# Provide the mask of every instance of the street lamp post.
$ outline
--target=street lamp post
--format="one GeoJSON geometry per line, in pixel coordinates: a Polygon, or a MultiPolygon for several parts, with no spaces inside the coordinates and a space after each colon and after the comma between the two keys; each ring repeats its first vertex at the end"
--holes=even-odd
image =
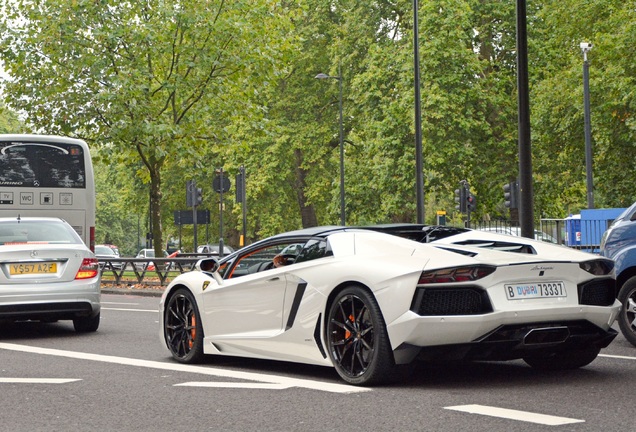
{"type": "Polygon", "coordinates": [[[592,165],[591,131],[590,110],[589,79],[589,66],[587,54],[592,48],[592,44],[587,42],[582,42],[580,45],[583,55],[583,74],[584,96],[584,121],[585,143],[586,167],[587,199],[588,209],[594,209],[592,165]]]}
{"type": "Polygon", "coordinates": [[[339,84],[339,135],[340,169],[340,223],[343,227],[346,225],[345,204],[345,188],[344,165],[344,147],[343,124],[343,103],[342,80],[342,76],[340,64],[338,66],[338,76],[331,76],[320,72],[315,78],[318,79],[336,79],[339,84]]]}
{"type": "Polygon", "coordinates": [[[420,73],[419,55],[418,16],[418,0],[413,0],[414,30],[413,42],[414,58],[414,86],[415,108],[415,131],[416,165],[416,194],[417,216],[417,223],[420,224],[424,223],[424,207],[423,176],[423,161],[422,138],[421,115],[420,73]]]}

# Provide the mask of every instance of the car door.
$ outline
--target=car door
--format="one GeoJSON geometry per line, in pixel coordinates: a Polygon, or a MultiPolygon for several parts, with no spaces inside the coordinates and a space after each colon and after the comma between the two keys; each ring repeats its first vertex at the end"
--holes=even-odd
{"type": "Polygon", "coordinates": [[[203,312],[205,316],[202,320],[207,323],[205,331],[206,337],[214,336],[219,337],[268,337],[279,333],[283,327],[283,310],[286,287],[285,267],[275,268],[272,263],[273,257],[287,245],[276,245],[266,247],[246,254],[238,258],[235,267],[242,270],[227,276],[221,285],[214,285],[204,291],[203,296],[203,312]]]}

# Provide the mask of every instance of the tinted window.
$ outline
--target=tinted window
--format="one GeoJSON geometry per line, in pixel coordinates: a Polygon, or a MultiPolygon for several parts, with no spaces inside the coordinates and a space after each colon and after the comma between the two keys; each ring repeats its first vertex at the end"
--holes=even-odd
{"type": "Polygon", "coordinates": [[[311,240],[307,242],[304,248],[296,259],[295,263],[296,262],[308,261],[324,257],[334,255],[326,240],[322,239],[319,240],[311,240]]]}
{"type": "Polygon", "coordinates": [[[272,269],[281,265],[289,265],[296,261],[293,257],[282,261],[278,261],[278,265],[275,264],[275,257],[284,255],[287,256],[295,255],[292,253],[287,253],[297,247],[302,249],[302,243],[291,243],[287,242],[277,244],[269,245],[257,250],[247,252],[225,263],[220,271],[224,278],[233,278],[268,270],[272,269]],[[227,275],[227,269],[231,269],[231,273],[227,275]]]}
{"type": "Polygon", "coordinates": [[[83,149],[79,146],[72,144],[58,144],[7,142],[0,142],[0,165],[4,169],[0,171],[0,186],[27,187],[70,188],[86,188],[86,181],[83,149]]]}

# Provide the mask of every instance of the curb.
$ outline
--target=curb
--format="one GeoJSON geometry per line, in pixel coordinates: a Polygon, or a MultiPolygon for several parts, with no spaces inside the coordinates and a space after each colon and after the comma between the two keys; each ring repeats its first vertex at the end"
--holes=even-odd
{"type": "Polygon", "coordinates": [[[154,297],[161,297],[166,287],[159,287],[153,288],[146,286],[139,286],[133,285],[126,287],[116,287],[105,285],[107,286],[102,285],[101,290],[102,294],[130,295],[154,297]]]}

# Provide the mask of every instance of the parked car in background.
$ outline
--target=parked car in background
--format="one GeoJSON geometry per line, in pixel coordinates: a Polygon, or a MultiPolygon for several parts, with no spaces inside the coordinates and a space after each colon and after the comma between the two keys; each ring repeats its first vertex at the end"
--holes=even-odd
{"type": "Polygon", "coordinates": [[[76,332],[93,332],[98,329],[100,321],[100,273],[97,259],[74,229],[66,222],[58,218],[18,217],[16,218],[0,218],[0,320],[36,320],[45,321],[72,320],[76,332]]]}
{"type": "MultiPolygon", "coordinates": [[[[155,253],[154,249],[146,248],[140,250],[135,258],[143,258],[147,259],[151,258],[155,258],[155,253]]],[[[144,268],[147,270],[155,270],[155,265],[153,261],[146,262],[135,262],[134,265],[137,270],[143,270],[144,268]]],[[[164,249],[163,254],[164,257],[168,257],[168,253],[164,249]]]]}
{"type": "MultiPolygon", "coordinates": [[[[199,253],[219,255],[220,248],[220,244],[208,244],[204,245],[198,245],[196,252],[199,253]]],[[[231,247],[224,244],[223,251],[224,256],[231,254],[235,250],[231,247]]]]}
{"type": "Polygon", "coordinates": [[[396,367],[418,360],[522,360],[540,370],[575,369],[590,364],[618,333],[611,326],[621,306],[615,297],[614,263],[609,259],[536,240],[479,231],[403,224],[366,228],[318,227],[284,233],[253,243],[219,260],[213,257],[198,260],[195,271],[178,275],[165,289],[160,304],[160,322],[164,342],[176,362],[197,363],[207,354],[289,361],[334,367],[343,380],[354,385],[373,385],[395,377],[396,367]],[[276,266],[276,259],[284,250],[299,252],[283,265],[276,266]]]}
{"type": "Polygon", "coordinates": [[[113,248],[107,245],[95,245],[95,254],[99,261],[100,259],[99,265],[101,270],[107,269],[122,270],[125,264],[124,262],[113,262],[108,260],[113,259],[119,259],[120,257],[119,253],[113,248]]]}
{"type": "Polygon", "coordinates": [[[102,245],[111,248],[119,258],[120,254],[119,247],[115,245],[111,244],[106,244],[102,245]]]}
{"type": "Polygon", "coordinates": [[[623,306],[617,319],[622,333],[629,342],[636,346],[636,202],[616,218],[602,236],[600,247],[600,254],[615,261],[616,280],[619,299],[623,306]]]}

